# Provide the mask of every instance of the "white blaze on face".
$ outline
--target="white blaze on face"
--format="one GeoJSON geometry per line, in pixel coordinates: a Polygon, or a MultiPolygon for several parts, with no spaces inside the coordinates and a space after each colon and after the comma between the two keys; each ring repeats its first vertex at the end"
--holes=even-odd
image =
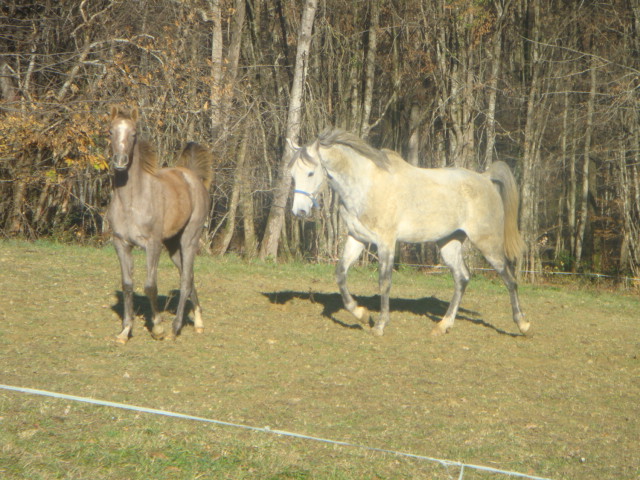
{"type": "Polygon", "coordinates": [[[126,141],[127,137],[127,131],[129,127],[126,121],[122,120],[113,125],[112,138],[112,147],[114,152],[122,153],[126,153],[127,149],[126,141]]]}

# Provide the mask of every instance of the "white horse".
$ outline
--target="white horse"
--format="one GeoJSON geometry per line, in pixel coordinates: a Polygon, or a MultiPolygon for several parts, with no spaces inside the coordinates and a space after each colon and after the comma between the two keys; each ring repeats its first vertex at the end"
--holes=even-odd
{"type": "Polygon", "coordinates": [[[342,255],[336,267],[336,279],[342,295],[345,308],[361,321],[368,321],[369,315],[365,307],[359,306],[349,292],[346,283],[348,269],[358,259],[366,243],[377,245],[379,260],[380,315],[371,332],[381,336],[389,319],[389,297],[396,242],[436,242],[444,261],[452,271],[455,287],[453,298],[446,313],[432,331],[432,335],[446,334],[453,325],[470,274],[462,256],[462,244],[468,237],[500,275],[509,291],[514,321],[524,335],[530,326],[520,308],[515,277],[515,262],[525,247],[517,226],[518,194],[515,180],[508,166],[502,162],[496,162],[483,174],[460,168],[423,169],[409,165],[396,152],[375,149],[356,136],[338,129],[325,130],[312,144],[300,147],[288,139],[289,144],[295,153],[289,166],[295,183],[295,191],[292,210],[296,216],[307,216],[317,203],[316,197],[325,180],[341,199],[340,211],[349,233],[342,255]]]}

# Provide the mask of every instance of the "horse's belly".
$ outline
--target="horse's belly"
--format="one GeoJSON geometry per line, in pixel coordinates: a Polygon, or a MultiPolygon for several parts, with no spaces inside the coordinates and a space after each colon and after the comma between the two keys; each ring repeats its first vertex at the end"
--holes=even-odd
{"type": "Polygon", "coordinates": [[[399,222],[397,230],[397,240],[403,242],[412,243],[435,242],[450,235],[461,227],[460,223],[453,215],[448,217],[436,216],[426,216],[418,219],[408,218],[403,219],[399,222]]]}
{"type": "Polygon", "coordinates": [[[419,226],[421,227],[401,228],[398,231],[397,240],[402,242],[413,243],[434,242],[452,233],[452,231],[441,229],[435,231],[425,226],[419,226]]]}

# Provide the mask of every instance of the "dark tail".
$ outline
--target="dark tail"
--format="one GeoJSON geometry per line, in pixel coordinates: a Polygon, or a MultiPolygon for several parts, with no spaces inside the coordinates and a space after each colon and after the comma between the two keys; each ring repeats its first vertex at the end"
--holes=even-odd
{"type": "Polygon", "coordinates": [[[207,148],[195,142],[188,142],[179,157],[176,163],[176,167],[184,167],[189,169],[196,173],[208,190],[214,178],[213,165],[214,158],[212,152],[207,148]]]}
{"type": "Polygon", "coordinates": [[[487,172],[492,180],[499,183],[501,187],[499,190],[503,201],[504,211],[504,236],[505,254],[509,260],[514,261],[525,251],[525,244],[519,231],[518,224],[519,196],[515,179],[510,169],[505,162],[493,162],[487,172]]]}

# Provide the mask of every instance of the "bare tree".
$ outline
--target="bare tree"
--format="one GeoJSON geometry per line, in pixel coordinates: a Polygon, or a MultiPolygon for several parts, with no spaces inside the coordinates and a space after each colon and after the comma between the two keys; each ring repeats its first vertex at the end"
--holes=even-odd
{"type": "MultiPolygon", "coordinates": [[[[303,87],[306,75],[313,26],[317,4],[317,0],[306,0],[303,11],[299,33],[293,84],[291,90],[286,129],[286,137],[297,141],[301,126],[303,95],[303,87]]],[[[279,174],[275,188],[271,207],[260,251],[260,258],[272,257],[277,258],[278,246],[283,226],[286,205],[291,183],[291,177],[287,167],[291,157],[290,151],[285,147],[279,166],[279,174]]]]}

